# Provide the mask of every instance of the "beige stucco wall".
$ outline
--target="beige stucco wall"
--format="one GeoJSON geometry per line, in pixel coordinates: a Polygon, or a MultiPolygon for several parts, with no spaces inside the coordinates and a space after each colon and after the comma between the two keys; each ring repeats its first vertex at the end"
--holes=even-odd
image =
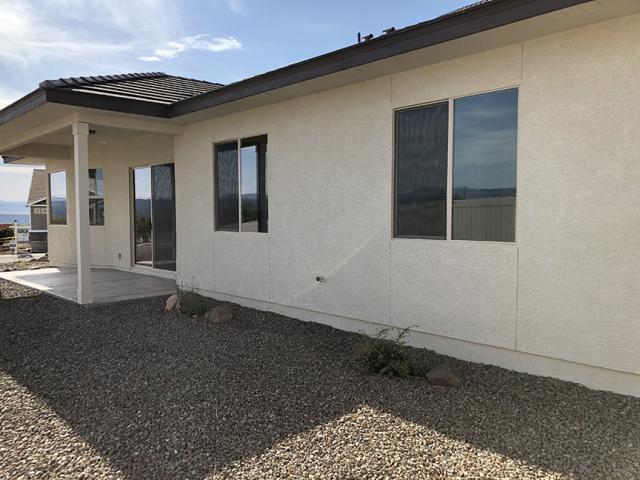
{"type": "MultiPolygon", "coordinates": [[[[76,240],[75,233],[76,225],[74,212],[75,206],[75,195],[73,159],[64,160],[58,159],[46,161],[46,169],[48,173],[65,171],[66,175],[67,199],[67,225],[49,225],[48,232],[48,256],[53,265],[72,265],[76,263],[76,240]]],[[[105,226],[90,226],[91,261],[93,265],[106,265],[105,226]]],[[[91,155],[90,167],[102,167],[102,161],[95,155],[91,155]]]]}
{"type": "Polygon", "coordinates": [[[520,160],[518,221],[519,251],[518,349],[628,372],[640,373],[640,213],[640,48],[640,16],[635,16],[527,43],[525,47],[524,82],[521,91],[520,160]]]}
{"type": "MultiPolygon", "coordinates": [[[[640,92],[637,87],[640,68],[640,16],[633,16],[370,81],[191,125],[180,136],[145,135],[93,148],[91,161],[105,166],[106,223],[101,236],[92,229],[92,261],[124,268],[130,266],[129,166],[176,161],[178,281],[212,295],[354,329],[371,323],[415,328],[423,345],[454,355],[640,395],[640,258],[638,254],[640,226],[640,92]],[[451,241],[392,239],[393,109],[514,86],[520,87],[516,244],[451,241]],[[268,133],[269,234],[214,232],[212,144],[217,141],[268,133]],[[326,282],[316,283],[315,276],[324,275],[326,282]]],[[[72,219],[65,235],[61,227],[50,228],[51,258],[73,262],[72,219]]],[[[69,176],[70,206],[73,201],[72,180],[69,176]]]]}
{"type": "Polygon", "coordinates": [[[640,93],[636,88],[640,67],[640,17],[636,16],[591,26],[489,52],[192,125],[176,141],[178,208],[179,278],[206,291],[400,327],[410,325],[428,334],[640,375],[640,295],[640,257],[637,252],[640,229],[640,160],[640,93]],[[392,239],[392,109],[513,86],[520,86],[518,169],[517,244],[392,239]],[[269,134],[269,234],[213,232],[212,143],[262,133],[269,134]],[[325,275],[327,282],[316,284],[315,275],[325,275]]]}

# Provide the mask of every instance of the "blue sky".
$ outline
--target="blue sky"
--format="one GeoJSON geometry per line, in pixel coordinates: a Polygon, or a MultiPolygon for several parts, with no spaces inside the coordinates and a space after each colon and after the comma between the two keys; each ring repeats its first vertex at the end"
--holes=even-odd
{"type": "MultiPolygon", "coordinates": [[[[379,34],[389,26],[401,27],[431,18],[469,3],[472,0],[357,0],[349,1],[327,0],[320,2],[291,0],[0,0],[0,108],[14,101],[35,88],[41,80],[71,76],[156,71],[224,83],[229,83],[355,43],[357,32],[379,34]]],[[[0,213],[4,213],[3,202],[26,200],[31,169],[0,164],[0,213]]]]}

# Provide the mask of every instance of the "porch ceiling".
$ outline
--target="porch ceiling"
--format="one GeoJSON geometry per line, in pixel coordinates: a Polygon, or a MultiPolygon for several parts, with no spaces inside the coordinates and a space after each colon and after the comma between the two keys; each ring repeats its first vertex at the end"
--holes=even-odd
{"type": "MultiPolygon", "coordinates": [[[[47,159],[56,159],[71,160],[73,153],[73,138],[71,125],[58,130],[28,139],[28,142],[14,148],[4,150],[0,152],[5,158],[5,163],[11,163],[28,164],[39,163],[47,159]]],[[[92,141],[102,144],[106,144],[140,136],[149,132],[131,129],[100,125],[91,125],[92,132],[91,137],[92,141]]]]}
{"type": "MultiPolygon", "coordinates": [[[[73,145],[71,126],[75,122],[87,123],[94,132],[90,137],[101,144],[142,135],[146,133],[157,133],[175,135],[182,133],[184,127],[166,120],[112,112],[98,112],[92,109],[53,104],[44,104],[7,123],[0,125],[0,155],[21,157],[34,155],[22,153],[25,148],[31,151],[35,148],[39,148],[38,152],[44,152],[44,146],[53,152],[73,145]]],[[[28,163],[27,159],[9,159],[13,162],[28,163]]],[[[55,155],[47,158],[61,158],[55,155]]],[[[36,157],[42,157],[39,153],[36,157]]]]}
{"type": "MultiPolygon", "coordinates": [[[[147,132],[142,131],[115,127],[98,125],[92,125],[93,131],[92,138],[99,143],[105,143],[135,137],[147,132]]],[[[49,133],[33,140],[36,143],[63,146],[73,146],[73,139],[70,126],[61,130],[49,133]]]]}

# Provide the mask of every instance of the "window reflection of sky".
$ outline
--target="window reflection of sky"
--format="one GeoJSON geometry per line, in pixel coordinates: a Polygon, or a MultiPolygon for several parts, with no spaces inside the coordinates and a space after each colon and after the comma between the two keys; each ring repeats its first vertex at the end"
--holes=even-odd
{"type": "Polygon", "coordinates": [[[242,195],[252,194],[257,195],[258,191],[257,182],[258,181],[257,174],[257,153],[256,146],[250,146],[241,148],[241,165],[242,195]]]}
{"type": "Polygon", "coordinates": [[[134,179],[135,185],[135,195],[137,199],[151,199],[151,169],[148,167],[144,168],[139,168],[135,169],[135,174],[134,179]]]}
{"type": "Polygon", "coordinates": [[[518,89],[502,91],[463,98],[455,100],[454,119],[454,163],[453,167],[454,197],[459,198],[480,198],[488,196],[515,196],[516,182],[517,126],[517,109],[518,89]]]}
{"type": "Polygon", "coordinates": [[[66,197],[66,173],[63,171],[59,172],[53,173],[50,174],[50,187],[51,197],[56,199],[60,199],[64,200],[66,197]]]}

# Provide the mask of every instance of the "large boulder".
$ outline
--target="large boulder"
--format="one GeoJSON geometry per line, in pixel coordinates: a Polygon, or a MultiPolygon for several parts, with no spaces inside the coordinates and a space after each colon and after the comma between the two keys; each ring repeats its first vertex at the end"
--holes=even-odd
{"type": "Polygon", "coordinates": [[[229,305],[225,304],[220,304],[206,312],[204,319],[212,323],[226,323],[232,320],[233,316],[233,310],[229,305]]]}
{"type": "Polygon", "coordinates": [[[432,369],[425,375],[429,382],[433,385],[445,387],[456,387],[460,386],[461,382],[459,378],[445,365],[441,365],[432,369]]]}

